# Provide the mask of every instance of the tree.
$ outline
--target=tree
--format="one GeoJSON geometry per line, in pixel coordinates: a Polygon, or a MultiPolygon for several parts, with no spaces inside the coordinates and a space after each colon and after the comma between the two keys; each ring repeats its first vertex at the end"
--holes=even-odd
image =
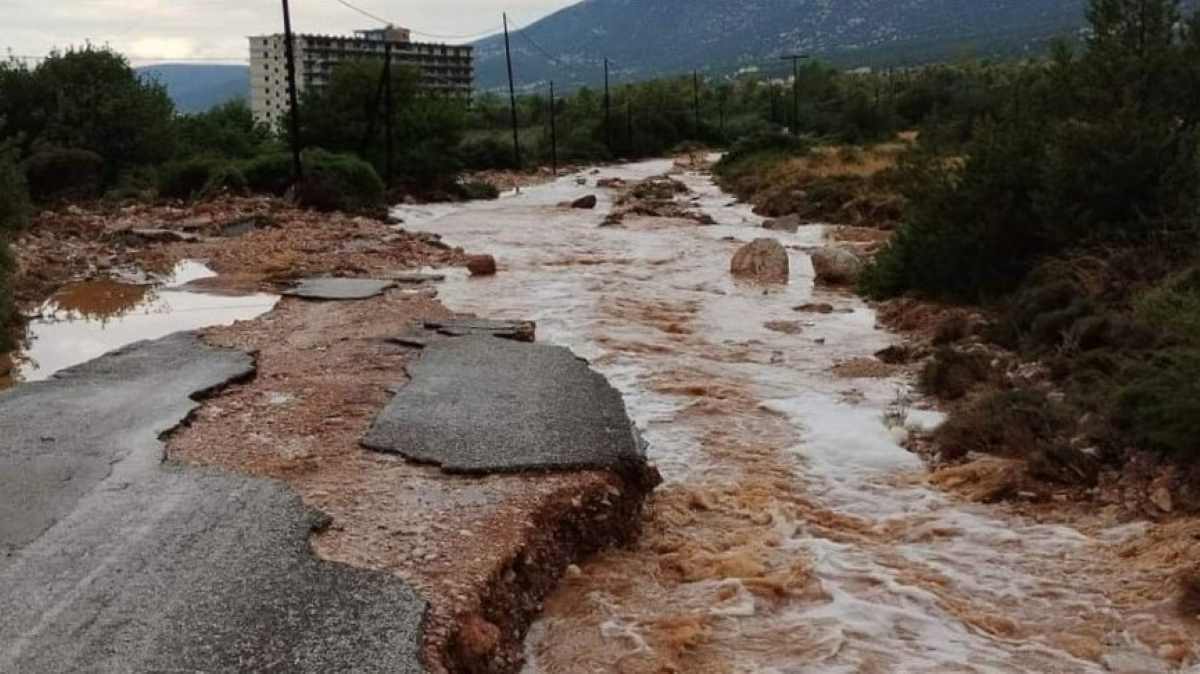
{"type": "Polygon", "coordinates": [[[161,84],[139,78],[124,57],[110,50],[89,47],[51,55],[33,71],[35,105],[45,124],[32,138],[35,144],[83,149],[95,152],[106,160],[110,179],[125,167],[162,162],[172,156],[174,148],[173,120],[174,105],[161,84]]]}

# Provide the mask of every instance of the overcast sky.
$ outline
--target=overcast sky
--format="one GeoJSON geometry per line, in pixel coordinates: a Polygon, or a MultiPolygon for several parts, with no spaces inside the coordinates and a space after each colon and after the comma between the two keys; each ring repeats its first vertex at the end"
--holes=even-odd
{"type": "MultiPolygon", "coordinates": [[[[0,51],[23,56],[42,56],[53,49],[86,43],[107,44],[136,60],[138,65],[153,61],[194,58],[247,58],[247,35],[282,31],[281,3],[277,0],[0,0],[0,51]]],[[[347,0],[358,7],[411,29],[449,36],[471,35],[499,28],[502,11],[508,10],[511,21],[521,26],[578,0],[347,0]]],[[[380,25],[332,0],[291,0],[294,29],[301,32],[342,33],[380,25]]],[[[465,40],[414,36],[414,39],[454,42],[465,40]]]]}

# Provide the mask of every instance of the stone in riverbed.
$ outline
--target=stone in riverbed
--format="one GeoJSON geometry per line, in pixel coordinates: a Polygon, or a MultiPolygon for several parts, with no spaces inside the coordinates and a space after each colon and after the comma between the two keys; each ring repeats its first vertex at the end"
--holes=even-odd
{"type": "Polygon", "coordinates": [[[734,276],[756,280],[762,282],[787,283],[790,275],[790,263],[787,251],[776,239],[760,238],[744,246],[735,254],[731,263],[731,272],[734,276]]]}
{"type": "Polygon", "coordinates": [[[473,255],[468,258],[466,267],[472,276],[490,276],[497,274],[497,264],[495,258],[490,255],[473,255]]]}
{"type": "Polygon", "coordinates": [[[863,269],[863,261],[856,255],[847,249],[838,247],[827,247],[815,251],[811,257],[816,276],[817,282],[835,285],[850,285],[856,282],[863,269]]]}
{"type": "Polygon", "coordinates": [[[570,204],[573,209],[584,209],[588,210],[593,209],[598,205],[598,198],[594,195],[588,195],[575,200],[570,204]]]}

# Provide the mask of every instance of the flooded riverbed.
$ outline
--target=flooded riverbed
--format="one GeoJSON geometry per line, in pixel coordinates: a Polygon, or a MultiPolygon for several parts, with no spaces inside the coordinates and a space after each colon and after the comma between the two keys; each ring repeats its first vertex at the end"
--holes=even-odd
{"type": "MultiPolygon", "coordinates": [[[[769,233],[790,248],[793,275],[788,286],[767,288],[736,282],[728,272],[730,258],[740,244],[764,235],[760,219],[697,173],[681,174],[694,205],[719,223],[707,228],[679,220],[628,219],[623,227],[599,228],[614,194],[594,188],[596,178],[642,179],[671,170],[670,162],[656,161],[603,170],[580,187],[573,176],[496,201],[434,211],[402,210],[409,229],[437,232],[453,245],[497,255],[501,273],[487,280],[453,276],[441,293],[450,309],[492,317],[537,320],[540,340],[568,346],[589,360],[620,389],[668,483],[659,490],[643,539],[633,549],[611,551],[569,573],[528,639],[528,672],[1044,672],[1163,671],[1193,664],[1194,633],[1160,605],[1120,596],[1104,548],[1128,532],[1086,535],[1069,527],[1026,520],[996,508],[961,503],[926,484],[922,462],[899,445],[903,432],[884,423],[907,410],[909,383],[896,377],[850,378],[833,374],[835,364],[868,356],[897,340],[874,327],[874,313],[853,296],[816,291],[806,249],[823,244],[824,227],[803,227],[796,235],[769,233]],[[555,204],[590,193],[601,197],[596,212],[556,208],[555,204]],[[796,306],[825,301],[838,309],[830,315],[798,312],[796,306]]],[[[909,425],[937,424],[937,413],[908,409],[909,425]]]]}
{"type": "Polygon", "coordinates": [[[90,360],[107,352],[136,341],[156,339],[172,333],[251,319],[270,310],[279,298],[275,295],[256,293],[241,295],[217,294],[200,290],[189,284],[217,275],[201,263],[185,260],[163,279],[136,283],[107,279],[100,279],[67,284],[42,305],[29,323],[23,349],[14,356],[14,379],[18,382],[32,382],[46,379],[61,370],[90,360]]]}

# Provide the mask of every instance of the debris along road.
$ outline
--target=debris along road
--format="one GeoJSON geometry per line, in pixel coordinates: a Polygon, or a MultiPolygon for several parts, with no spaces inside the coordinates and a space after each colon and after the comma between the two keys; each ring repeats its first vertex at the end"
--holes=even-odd
{"type": "Polygon", "coordinates": [[[309,533],[325,520],[281,484],[163,464],[160,436],[180,424],[198,405],[192,398],[253,374],[255,365],[247,353],[208,347],[194,334],[179,333],[154,342],[138,343],[58,374],[56,379],[22,386],[0,395],[0,665],[0,671],[365,671],[418,672],[424,601],[402,581],[392,576],[319,561],[309,552],[309,533]]]}

